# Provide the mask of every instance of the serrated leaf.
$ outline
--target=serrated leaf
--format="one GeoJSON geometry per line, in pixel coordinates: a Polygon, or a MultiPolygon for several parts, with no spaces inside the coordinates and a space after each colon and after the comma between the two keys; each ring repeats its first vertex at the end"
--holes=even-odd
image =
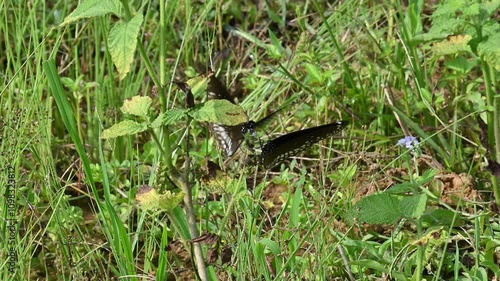
{"type": "Polygon", "coordinates": [[[122,6],[120,0],[85,0],[79,4],[75,10],[65,18],[61,26],[63,26],[81,19],[85,18],[101,16],[111,13],[119,17],[121,12],[120,10],[122,6]]]}
{"type": "Polygon", "coordinates": [[[164,113],[163,124],[166,125],[173,124],[177,121],[183,118],[186,113],[189,110],[174,108],[164,113]]]}
{"type": "Polygon", "coordinates": [[[486,62],[498,71],[500,71],[500,31],[497,31],[497,33],[490,36],[488,38],[486,41],[479,43],[478,48],[478,53],[485,62],[486,62]]]}
{"type": "Polygon", "coordinates": [[[439,17],[447,17],[449,18],[454,16],[457,11],[461,11],[461,10],[466,4],[464,0],[458,0],[454,1],[448,1],[442,4],[437,6],[437,8],[432,15],[432,18],[439,17]]]}
{"type": "Polygon", "coordinates": [[[469,60],[463,56],[459,56],[454,59],[449,61],[445,61],[445,66],[456,71],[458,71],[465,74],[472,70],[475,66],[479,64],[479,61],[476,59],[469,60]]]}
{"type": "Polygon", "coordinates": [[[401,214],[400,210],[399,201],[396,197],[391,195],[387,193],[378,193],[365,197],[353,206],[351,212],[356,212],[356,216],[359,221],[374,224],[391,224],[395,222],[401,218],[401,214]]]}
{"type": "Polygon", "coordinates": [[[472,3],[468,5],[467,6],[466,8],[462,10],[463,12],[463,16],[476,16],[480,15],[481,9],[480,11],[481,5],[478,3],[472,3]]]}
{"type": "Polygon", "coordinates": [[[425,194],[416,194],[418,195],[409,196],[405,196],[401,199],[400,204],[400,208],[401,212],[405,217],[410,218],[420,218],[424,213],[427,201],[427,195],[425,194]]]}
{"type": "Polygon", "coordinates": [[[107,129],[103,131],[102,137],[103,139],[114,138],[121,136],[137,134],[138,133],[147,130],[147,125],[143,123],[138,123],[134,121],[130,120],[127,120],[120,122],[107,129]]]}
{"type": "Polygon", "coordinates": [[[130,70],[137,44],[137,39],[143,19],[143,15],[139,13],[128,22],[120,22],[116,24],[111,28],[108,39],[108,43],[109,49],[113,62],[119,73],[120,80],[123,79],[130,70]]]}
{"type": "Polygon", "coordinates": [[[453,211],[445,209],[436,209],[431,211],[422,216],[422,222],[424,225],[424,227],[437,226],[448,226],[454,223],[454,227],[461,224],[465,221],[453,211]]]}
{"type": "Polygon", "coordinates": [[[455,18],[437,18],[433,20],[433,24],[428,33],[430,36],[437,37],[434,39],[436,39],[440,37],[444,37],[444,38],[454,33],[459,27],[462,23],[463,22],[459,19],[455,18]]]}
{"type": "Polygon", "coordinates": [[[216,178],[209,178],[209,179],[202,182],[203,186],[207,188],[207,190],[214,194],[228,194],[233,192],[236,187],[237,189],[238,183],[235,179],[231,177],[226,174],[221,173],[217,173],[217,174],[216,178]]]}
{"type": "Polygon", "coordinates": [[[170,192],[172,191],[167,191],[163,194],[158,194],[156,190],[150,187],[141,187],[136,195],[136,199],[143,210],[158,210],[170,212],[174,208],[179,205],[182,200],[183,200],[184,194],[183,192],[175,193],[170,192]]]}
{"type": "Polygon", "coordinates": [[[200,107],[191,112],[190,114],[196,121],[214,123],[230,126],[234,126],[243,123],[248,122],[248,118],[244,111],[242,107],[234,104],[226,100],[209,100],[200,107]]]}
{"type": "Polygon", "coordinates": [[[151,128],[155,129],[161,127],[163,124],[164,113],[160,113],[156,118],[150,125],[151,128]]]}
{"type": "Polygon", "coordinates": [[[405,182],[398,184],[394,185],[389,189],[386,192],[390,194],[403,194],[409,192],[413,190],[412,184],[409,182],[405,182]]]}
{"type": "Polygon", "coordinates": [[[481,7],[485,12],[486,14],[483,16],[488,17],[495,13],[500,7],[500,1],[496,0],[497,1],[490,1],[482,3],[481,2],[481,7]]]}
{"type": "Polygon", "coordinates": [[[449,36],[448,39],[437,43],[433,44],[432,49],[435,54],[439,56],[442,55],[447,55],[456,54],[462,52],[472,52],[469,45],[469,41],[473,38],[469,35],[460,35],[458,36],[449,36]]]}
{"type": "Polygon", "coordinates": [[[122,112],[141,117],[146,118],[148,114],[150,107],[151,109],[152,100],[150,97],[146,96],[135,96],[126,100],[121,108],[122,112]]]}

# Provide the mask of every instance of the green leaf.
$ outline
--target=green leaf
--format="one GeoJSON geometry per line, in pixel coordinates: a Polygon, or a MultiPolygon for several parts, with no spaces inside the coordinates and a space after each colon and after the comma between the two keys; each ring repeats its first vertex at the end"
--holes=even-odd
{"type": "Polygon", "coordinates": [[[453,17],[457,11],[461,11],[465,6],[466,8],[466,2],[463,0],[456,0],[454,1],[447,1],[442,4],[438,6],[434,13],[432,15],[432,19],[439,17],[453,17]]]}
{"type": "Polygon", "coordinates": [[[264,238],[260,240],[259,243],[266,246],[268,250],[270,250],[274,255],[278,255],[282,252],[279,246],[279,244],[272,240],[268,238],[264,238]]]}
{"type": "Polygon", "coordinates": [[[308,63],[304,65],[306,66],[305,67],[307,71],[307,72],[314,82],[318,83],[322,83],[323,82],[323,78],[320,72],[316,66],[312,64],[308,63]]]}
{"type": "Polygon", "coordinates": [[[272,29],[268,29],[269,36],[272,44],[267,44],[267,51],[273,58],[278,59],[282,57],[286,54],[286,51],[283,49],[282,44],[278,38],[271,30],[272,29]]]}
{"type": "Polygon", "coordinates": [[[388,273],[387,265],[378,262],[378,261],[366,259],[357,259],[359,260],[354,260],[349,263],[352,265],[362,266],[364,268],[371,268],[379,272],[388,273]]]}
{"type": "Polygon", "coordinates": [[[400,202],[395,196],[391,196],[390,194],[384,192],[371,195],[363,198],[351,208],[349,217],[357,217],[359,222],[363,222],[375,224],[391,224],[395,222],[401,218],[402,214],[400,211],[400,202]]]}
{"type": "Polygon", "coordinates": [[[236,36],[244,39],[256,45],[265,49],[267,49],[267,44],[265,43],[257,37],[245,31],[234,28],[228,27],[229,31],[236,36]]]}
{"type": "Polygon", "coordinates": [[[156,190],[148,186],[146,187],[141,187],[136,195],[136,199],[143,210],[158,210],[170,212],[182,202],[184,196],[184,192],[174,193],[170,192],[172,191],[167,191],[163,194],[158,194],[156,190]]]}
{"type": "Polygon", "coordinates": [[[481,9],[485,11],[484,17],[488,17],[492,15],[496,12],[497,12],[500,7],[500,1],[496,0],[498,1],[489,1],[481,3],[481,9]]]}
{"type": "Polygon", "coordinates": [[[181,119],[185,115],[188,110],[173,108],[175,109],[168,110],[168,111],[164,113],[163,122],[164,125],[168,125],[173,124],[177,121],[181,119]]]}
{"type": "Polygon", "coordinates": [[[151,109],[152,100],[150,97],[146,96],[135,96],[126,100],[121,108],[122,112],[141,117],[146,118],[148,114],[150,107],[151,109]]]}
{"type": "Polygon", "coordinates": [[[293,200],[291,205],[290,212],[290,227],[293,228],[298,227],[299,225],[300,210],[300,206],[303,197],[302,188],[299,186],[295,192],[292,200],[293,200]]]}
{"type": "Polygon", "coordinates": [[[157,128],[161,127],[163,125],[164,113],[160,113],[157,117],[150,125],[150,127],[154,129],[157,128]]]}
{"type": "Polygon", "coordinates": [[[243,110],[244,109],[240,106],[232,103],[226,100],[209,100],[194,110],[189,113],[195,120],[203,122],[215,123],[224,125],[233,126],[238,125],[242,123],[248,122],[248,118],[243,110]]]}
{"type": "Polygon", "coordinates": [[[409,182],[405,182],[398,184],[394,185],[387,190],[386,192],[390,194],[403,194],[409,192],[413,190],[413,187],[411,183],[409,182]]]}
{"type": "Polygon", "coordinates": [[[150,126],[152,128],[157,128],[163,125],[168,125],[173,124],[177,121],[181,119],[188,111],[183,109],[174,108],[164,113],[162,113],[154,120],[150,126]]]}
{"type": "Polygon", "coordinates": [[[469,41],[473,38],[469,35],[459,35],[457,36],[450,36],[445,40],[434,44],[432,47],[433,52],[438,56],[445,55],[450,55],[459,53],[464,52],[472,52],[472,51],[469,45],[469,41]]]}
{"type": "Polygon", "coordinates": [[[420,218],[424,213],[426,205],[427,199],[427,198],[426,194],[417,194],[419,195],[407,196],[403,196],[401,201],[400,202],[400,208],[401,212],[405,217],[412,218],[420,218]]]}
{"type": "Polygon", "coordinates": [[[103,139],[114,138],[121,136],[137,134],[138,133],[147,130],[147,128],[146,124],[140,123],[130,120],[126,120],[121,122],[120,122],[107,129],[103,131],[102,137],[103,139]]]}
{"type": "Polygon", "coordinates": [[[454,59],[445,62],[445,66],[449,68],[459,72],[463,74],[466,74],[471,70],[477,65],[480,63],[477,59],[472,59],[471,61],[463,56],[459,56],[454,59]]]}
{"type": "Polygon", "coordinates": [[[439,170],[435,169],[427,169],[417,180],[417,184],[420,186],[422,186],[432,181],[439,172],[439,170]]]}
{"type": "Polygon", "coordinates": [[[113,61],[120,75],[120,79],[123,79],[130,70],[130,67],[133,61],[134,55],[136,49],[138,36],[143,19],[143,15],[139,13],[128,22],[119,22],[111,28],[108,41],[109,50],[113,61]]]}
{"type": "Polygon", "coordinates": [[[500,71],[500,28],[498,28],[496,34],[489,36],[487,40],[483,42],[479,43],[477,50],[482,59],[498,71],[500,71]]]}
{"type": "Polygon", "coordinates": [[[195,97],[201,96],[203,94],[207,95],[206,94],[207,88],[209,79],[206,77],[195,77],[188,80],[187,83],[190,87],[192,92],[195,97]]]}
{"type": "Polygon", "coordinates": [[[101,16],[111,13],[119,17],[121,13],[121,2],[118,0],[85,0],[79,4],[75,10],[65,18],[61,26],[63,26],[81,19],[83,18],[87,18],[101,16]]]}
{"type": "MultiPolygon", "coordinates": [[[[359,267],[358,272],[368,271],[375,275],[372,271],[382,273],[385,275],[390,276],[389,280],[399,281],[400,280],[405,281],[410,280],[404,276],[404,274],[395,270],[389,271],[391,267],[384,258],[376,259],[355,259],[349,262],[352,267],[353,265],[355,269],[359,267]],[[373,270],[366,270],[371,269],[373,270]]],[[[361,280],[367,280],[366,278],[364,279],[358,279],[361,280]]]]}
{"type": "Polygon", "coordinates": [[[186,219],[186,215],[184,211],[184,209],[179,206],[176,206],[169,215],[169,218],[173,221],[175,221],[175,224],[178,225],[177,231],[183,239],[187,239],[185,240],[191,239],[191,236],[188,223],[186,219]]]}
{"type": "Polygon", "coordinates": [[[449,226],[453,223],[455,224],[452,226],[458,226],[464,223],[462,218],[454,212],[450,210],[444,209],[435,209],[430,211],[422,216],[421,219],[423,226],[427,228],[434,226],[449,226]]]}

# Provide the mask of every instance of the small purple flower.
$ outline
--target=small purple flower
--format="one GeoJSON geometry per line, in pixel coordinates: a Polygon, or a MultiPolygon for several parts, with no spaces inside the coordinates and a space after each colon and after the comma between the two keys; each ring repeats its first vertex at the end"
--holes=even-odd
{"type": "Polygon", "coordinates": [[[403,146],[409,149],[413,149],[419,145],[419,142],[417,138],[412,136],[407,136],[404,138],[399,140],[397,144],[399,146],[403,146]]]}

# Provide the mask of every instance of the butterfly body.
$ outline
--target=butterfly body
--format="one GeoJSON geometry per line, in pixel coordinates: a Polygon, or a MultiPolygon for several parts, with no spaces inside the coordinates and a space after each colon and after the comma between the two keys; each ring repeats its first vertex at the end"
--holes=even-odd
{"type": "Polygon", "coordinates": [[[255,135],[256,127],[257,127],[257,123],[251,120],[250,121],[239,125],[241,125],[241,132],[244,136],[245,135],[248,133],[255,135]]]}
{"type": "MultiPolygon", "coordinates": [[[[212,133],[216,138],[217,142],[224,152],[225,156],[232,156],[240,146],[248,133],[252,137],[256,137],[256,128],[261,126],[269,121],[269,119],[282,109],[279,109],[262,119],[256,122],[251,120],[234,126],[230,126],[219,124],[210,124],[209,126],[212,133]]],[[[214,75],[210,75],[208,86],[208,99],[224,99],[230,101],[231,103],[235,103],[231,97],[229,92],[220,80],[214,75]]]]}
{"type": "Polygon", "coordinates": [[[290,133],[269,141],[262,147],[261,160],[261,164],[265,167],[269,168],[288,158],[297,154],[303,150],[324,139],[332,136],[338,133],[349,124],[347,121],[339,121],[334,123],[324,125],[290,133]]]}

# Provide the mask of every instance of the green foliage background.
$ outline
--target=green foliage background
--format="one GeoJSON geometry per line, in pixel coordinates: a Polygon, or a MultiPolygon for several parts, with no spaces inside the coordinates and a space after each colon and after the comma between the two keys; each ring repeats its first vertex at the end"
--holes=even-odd
{"type": "Polygon", "coordinates": [[[500,100],[499,93],[500,49],[499,1],[411,1],[407,2],[347,1],[147,1],[89,0],[78,3],[63,1],[8,1],[0,3],[0,75],[4,82],[0,91],[0,188],[2,259],[0,274],[4,280],[76,280],[125,278],[146,280],[203,279],[370,280],[386,278],[401,280],[491,280],[499,277],[499,224],[500,100]],[[283,110],[258,135],[264,142],[286,133],[346,119],[352,124],[340,134],[267,171],[251,163],[253,151],[244,147],[231,159],[224,158],[207,128],[207,121],[232,125],[248,120],[258,120],[279,108],[283,110]],[[236,106],[222,101],[207,102],[206,79],[213,70],[238,102],[236,106]],[[185,95],[174,83],[181,81],[190,84],[196,106],[187,109],[185,95]],[[416,136],[420,144],[409,149],[395,144],[406,136],[416,136]],[[214,173],[214,161],[225,170],[214,173]]]}

